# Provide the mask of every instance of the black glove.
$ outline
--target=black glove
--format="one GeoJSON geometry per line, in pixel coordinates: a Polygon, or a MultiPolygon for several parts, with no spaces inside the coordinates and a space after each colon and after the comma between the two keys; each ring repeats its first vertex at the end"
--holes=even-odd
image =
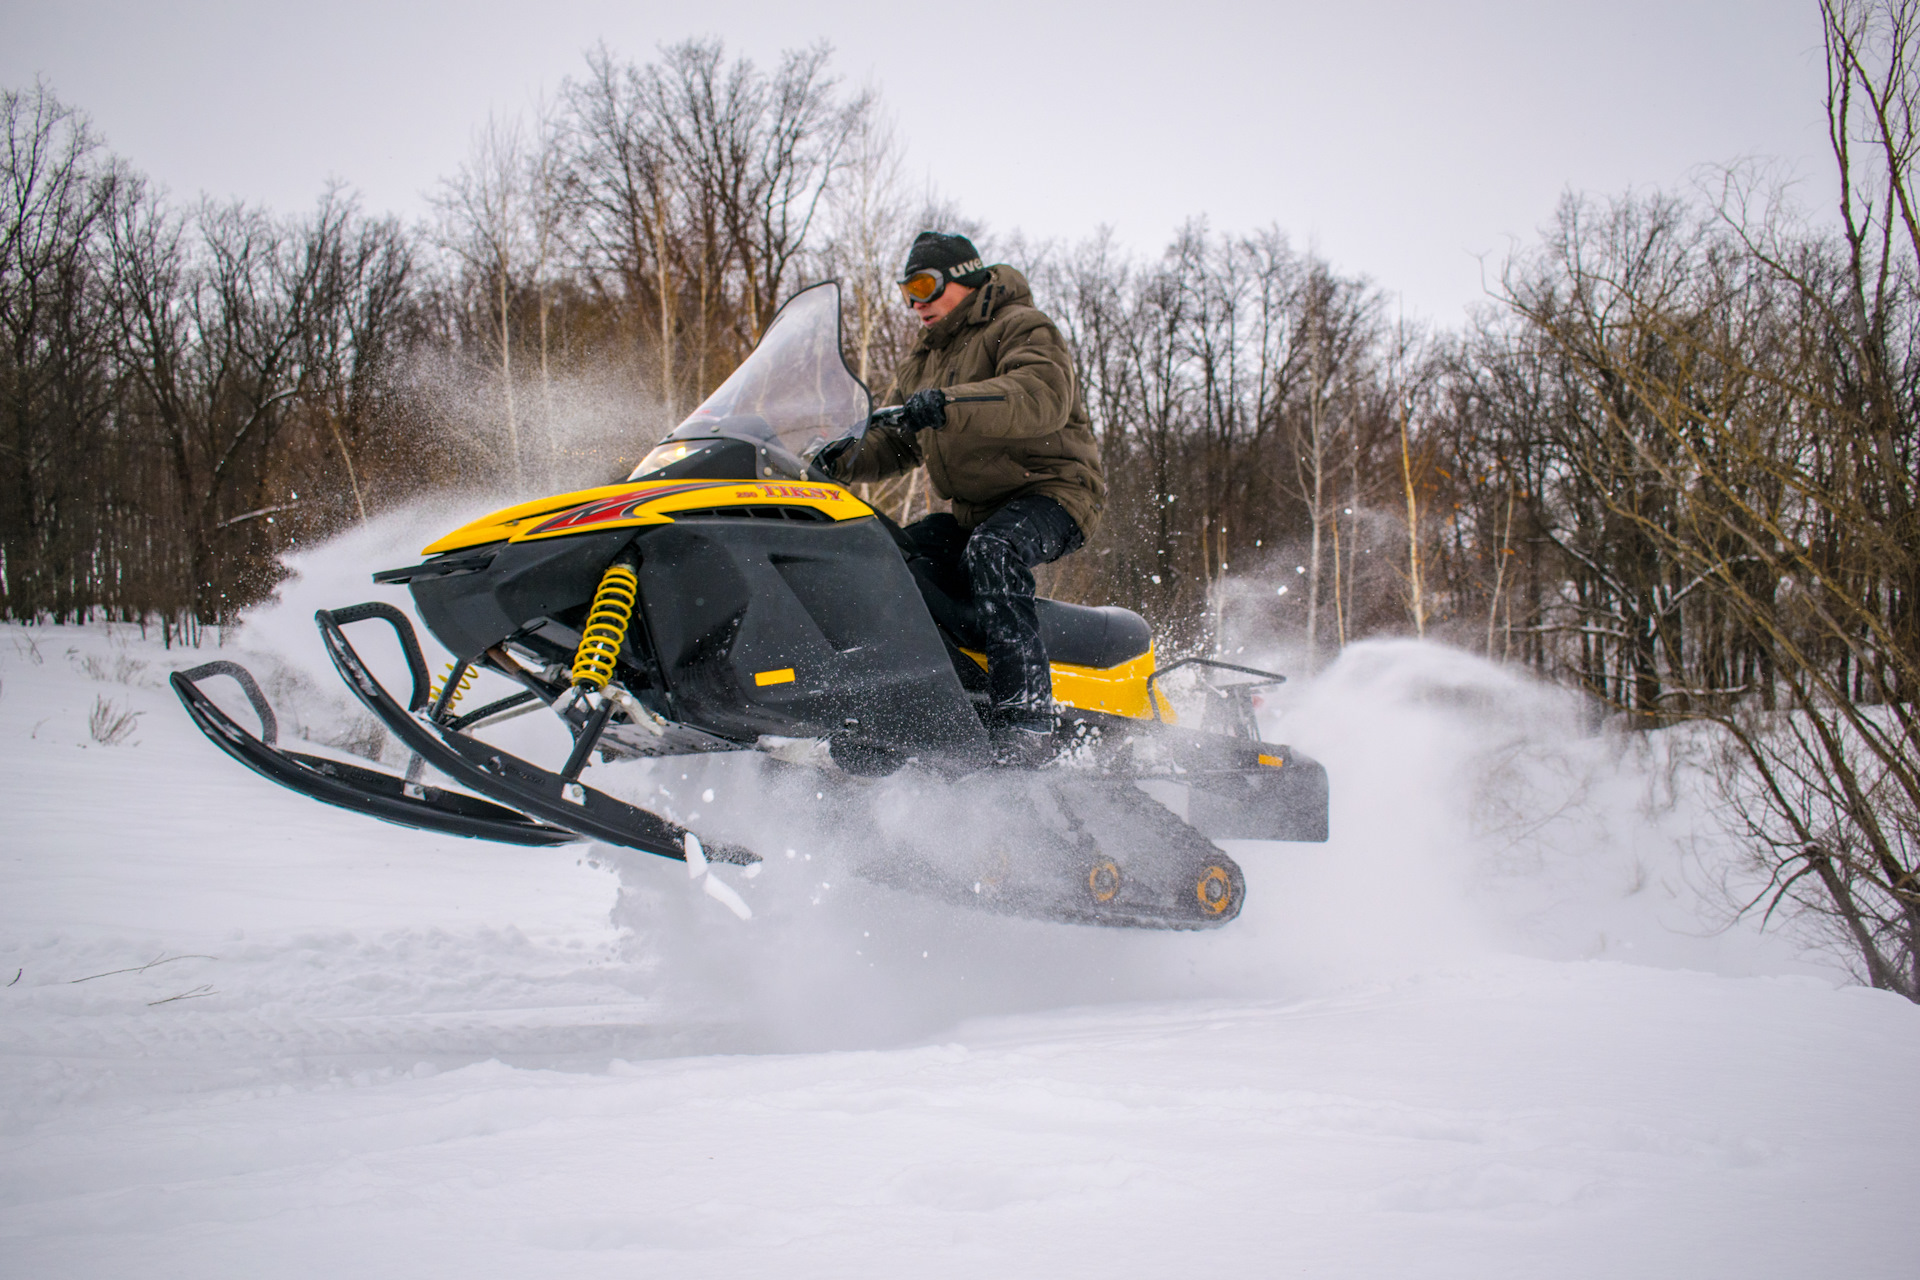
{"type": "Polygon", "coordinates": [[[903,425],[912,431],[943,428],[946,422],[946,393],[939,389],[927,389],[915,393],[906,399],[903,406],[903,425]]]}
{"type": "Polygon", "coordinates": [[[858,447],[860,442],[857,437],[849,436],[831,441],[821,446],[811,457],[811,463],[831,475],[838,475],[838,464],[850,456],[858,447]]]}

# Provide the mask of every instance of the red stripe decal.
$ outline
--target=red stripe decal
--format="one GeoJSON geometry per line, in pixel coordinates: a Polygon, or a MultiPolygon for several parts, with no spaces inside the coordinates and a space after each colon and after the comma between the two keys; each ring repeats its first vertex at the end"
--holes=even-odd
{"type": "Polygon", "coordinates": [[[699,481],[643,487],[573,508],[535,527],[527,536],[574,529],[632,518],[639,508],[653,501],[683,493],[716,488],[732,487],[738,481],[699,481]]]}

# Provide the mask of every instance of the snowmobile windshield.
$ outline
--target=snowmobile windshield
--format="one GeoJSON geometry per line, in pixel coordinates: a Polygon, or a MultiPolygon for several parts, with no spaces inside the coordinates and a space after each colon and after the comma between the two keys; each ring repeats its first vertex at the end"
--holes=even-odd
{"type": "Polygon", "coordinates": [[[861,429],[871,410],[871,394],[845,364],[841,343],[839,286],[827,281],[798,292],[779,310],[749,357],[666,438],[666,442],[729,437],[775,446],[798,458],[814,445],[861,429]]]}

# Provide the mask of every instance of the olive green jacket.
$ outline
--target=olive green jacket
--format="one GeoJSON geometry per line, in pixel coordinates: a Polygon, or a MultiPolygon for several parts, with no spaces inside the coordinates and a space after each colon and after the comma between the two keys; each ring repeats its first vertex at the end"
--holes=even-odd
{"type": "Polygon", "coordinates": [[[1037,493],[1059,501],[1090,540],[1104,504],[1105,489],[1099,451],[1077,384],[1070,352],[1052,322],[1033,305],[1027,279],[1011,266],[991,267],[991,279],[951,313],[919,334],[880,401],[884,405],[899,404],[916,391],[938,387],[955,397],[1005,396],[1000,402],[948,403],[945,427],[914,433],[876,424],[835,468],[841,479],[855,482],[883,479],[925,463],[934,492],[952,501],[954,516],[971,529],[1014,498],[1037,493]]]}

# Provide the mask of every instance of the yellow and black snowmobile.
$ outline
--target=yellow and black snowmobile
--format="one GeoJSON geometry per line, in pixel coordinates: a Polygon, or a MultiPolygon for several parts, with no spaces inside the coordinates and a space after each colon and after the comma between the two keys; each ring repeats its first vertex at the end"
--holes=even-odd
{"type": "MultiPolygon", "coordinates": [[[[353,692],[414,755],[406,776],[283,748],[258,683],[239,665],[214,661],[171,678],[193,721],[222,749],[270,779],[324,802],[427,830],[522,844],[593,840],[671,857],[751,864],[754,852],[712,841],[580,781],[589,761],[780,747],[821,740],[840,771],[871,777],[909,767],[952,782],[995,770],[983,718],[986,673],[966,601],[953,598],[908,551],[892,522],[804,460],[822,442],[862,428],[872,413],[870,395],[842,359],[837,285],[804,289],[783,307],[748,360],[621,483],[522,503],[468,524],[424,548],[422,563],[374,574],[375,583],[407,585],[420,618],[456,661],[436,692],[408,617],[384,601],[318,611],[316,621],[334,665],[353,692]],[[564,718],[574,742],[568,759],[549,771],[488,744],[478,731],[540,702],[564,718]],[[382,685],[347,636],[348,628],[377,619],[392,629],[412,674],[404,699],[382,685]],[[198,686],[217,674],[237,680],[262,723],[256,735],[231,718],[198,686]],[[469,711],[456,705],[470,669],[506,677],[519,691],[469,711]]],[[[1319,764],[1257,736],[1252,692],[1283,677],[1201,658],[1158,669],[1147,623],[1127,609],[1082,607],[1043,599],[1037,603],[1060,713],[1060,755],[1037,773],[1046,829],[1003,860],[987,892],[973,871],[907,857],[874,877],[1020,914],[1114,925],[1199,929],[1232,920],[1245,897],[1242,872],[1213,839],[1325,840],[1328,782],[1319,764]],[[1190,663],[1251,677],[1210,692],[1205,727],[1177,723],[1160,681],[1190,663]]]]}

